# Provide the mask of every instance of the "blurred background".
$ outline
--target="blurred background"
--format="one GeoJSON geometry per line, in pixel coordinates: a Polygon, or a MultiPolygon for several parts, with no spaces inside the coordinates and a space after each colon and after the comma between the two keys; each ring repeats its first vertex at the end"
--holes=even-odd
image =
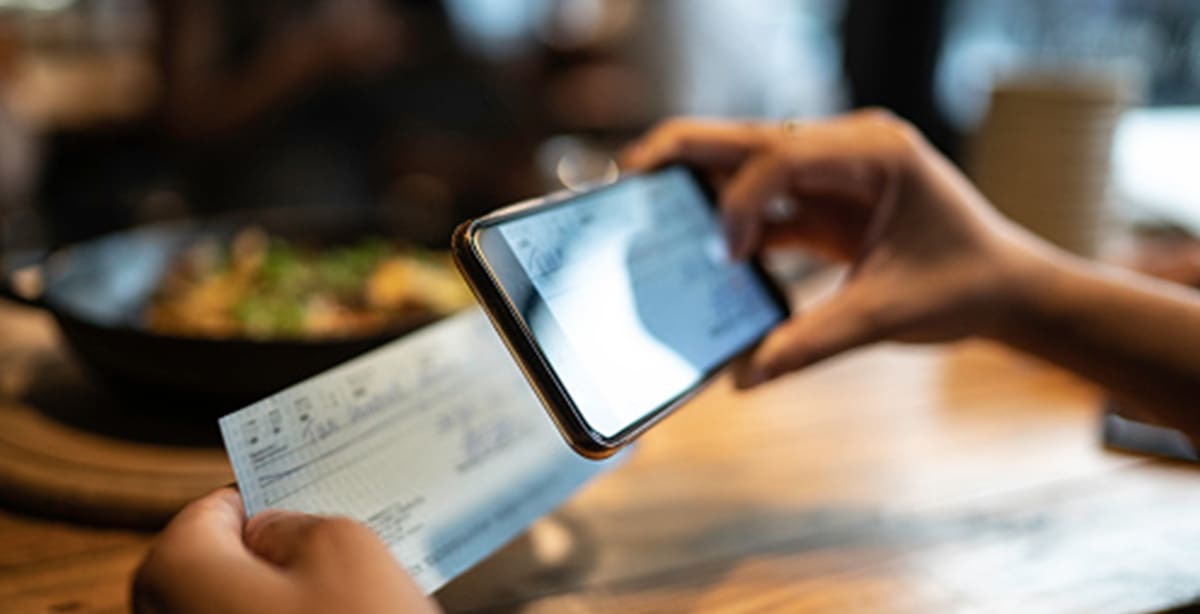
{"type": "MultiPolygon", "coordinates": [[[[614,152],[661,119],[679,114],[776,120],[821,117],[868,105],[885,107],[915,123],[938,148],[964,169],[1003,212],[1052,241],[1083,255],[1107,258],[1183,283],[1200,286],[1200,173],[1200,3],[1187,0],[655,0],[0,0],[0,258],[4,263],[3,293],[50,310],[72,349],[93,374],[140,393],[181,392],[213,411],[235,408],[470,303],[443,250],[456,223],[516,200],[617,175],[614,152]]],[[[776,268],[796,276],[812,269],[812,262],[775,261],[776,268]]]]}
{"type": "Polygon", "coordinates": [[[59,246],[136,224],[257,207],[320,206],[387,209],[420,238],[443,243],[454,222],[508,202],[609,172],[606,154],[663,117],[678,114],[776,118],[821,116],[864,105],[885,106],[916,123],[938,147],[968,169],[1001,206],[1036,199],[1038,211],[1010,212],[1079,251],[1088,251],[1102,212],[1133,211],[1186,224],[1195,219],[1200,192],[1188,168],[1200,126],[1188,107],[1200,103],[1200,4],[1186,0],[926,0],[899,3],[876,0],[761,0],[750,3],[709,0],[209,0],[0,0],[0,207],[5,248],[59,246]],[[1032,150],[1062,162],[1053,172],[1028,155],[1032,150]],[[1049,153],[1039,140],[1058,140],[1049,153]]]}
{"type": "MultiPolygon", "coordinates": [[[[913,122],[1008,216],[1077,254],[1097,257],[1200,288],[1200,0],[0,0],[0,611],[7,596],[40,606],[29,611],[123,611],[130,577],[149,536],[96,532],[99,525],[160,528],[184,503],[233,479],[214,419],[473,303],[445,250],[454,225],[509,202],[614,177],[614,155],[627,142],[670,115],[757,118],[820,118],[863,106],[882,106],[913,122]]],[[[1007,599],[1020,584],[1052,604],[1054,579],[1092,604],[1142,589],[1161,599],[1193,598],[1171,557],[1186,541],[1174,540],[1179,475],[1162,473],[1159,489],[1133,485],[1154,474],[1130,472],[1124,462],[1083,454],[1092,442],[1073,435],[1081,407],[1095,403],[1092,389],[1002,358],[967,353],[859,362],[808,388],[820,412],[786,423],[794,412],[764,412],[747,428],[732,429],[761,451],[747,461],[775,466],[812,465],[800,474],[768,474],[742,481],[744,467],[729,463],[731,446],[710,445],[725,422],[712,422],[688,447],[714,454],[631,463],[614,505],[559,528],[584,546],[566,548],[569,564],[531,568],[511,555],[474,577],[490,578],[499,567],[492,591],[477,592],[475,609],[513,603],[521,593],[506,578],[527,578],[536,596],[571,597],[560,590],[601,561],[620,572],[587,589],[611,608],[616,585],[655,588],[647,604],[704,591],[704,598],[740,598],[775,569],[759,566],[763,547],[811,571],[792,551],[836,555],[855,567],[829,567],[849,582],[809,600],[813,608],[891,602],[910,577],[929,577],[900,607],[949,594],[957,607],[973,596],[953,588],[965,575],[993,578],[984,597],[1007,599]],[[714,468],[739,477],[733,495],[693,501],[675,477],[711,480],[714,468]],[[704,567],[680,588],[661,589],[672,556],[694,557],[704,567]],[[758,497],[776,475],[803,476],[799,500],[758,497]],[[1072,543],[1086,563],[1096,552],[1130,552],[1137,556],[1077,575],[1072,543]],[[625,568],[625,549],[654,551],[650,567],[625,568]],[[661,510],[699,505],[687,524],[659,518],[661,510]],[[843,412],[861,402],[887,405],[885,414],[843,412]],[[707,577],[731,578],[733,590],[708,591],[707,577]],[[1164,558],[1141,546],[1179,542],[1164,558]],[[786,433],[787,444],[763,447],[766,433],[786,433]],[[893,413],[894,398],[917,399],[905,404],[919,413],[893,413]],[[977,573],[1013,563],[1021,575],[977,573]],[[753,548],[750,567],[724,565],[753,548]],[[830,438],[825,427],[865,426],[830,438]],[[970,502],[962,519],[946,502],[970,502]],[[1078,506],[1115,504],[1113,515],[1078,506]],[[614,534],[615,551],[592,547],[614,534]],[[979,564],[964,562],[963,553],[983,551],[979,564]]],[[[1198,460],[1183,436],[1106,417],[1106,441],[1120,446],[1198,460]]],[[[484,413],[446,413],[465,450],[489,449],[510,434],[484,413]]],[[[768,263],[791,282],[821,268],[802,256],[768,263]]],[[[683,444],[651,447],[675,456],[683,444]]]]}
{"type": "MultiPolygon", "coordinates": [[[[1062,247],[1200,287],[1200,9],[1195,0],[211,0],[0,0],[0,295],[0,448],[0,475],[35,476],[0,492],[0,499],[82,519],[159,524],[184,502],[229,477],[213,419],[472,303],[444,249],[455,223],[519,199],[616,176],[615,151],[660,120],[678,114],[766,119],[817,118],[868,105],[885,107],[913,122],[1009,216],[1062,247]],[[159,456],[127,442],[209,448],[212,474],[192,488],[175,488],[179,477],[98,480],[92,466],[105,458],[91,444],[77,445],[79,431],[103,435],[103,445],[156,471],[159,456]],[[74,475],[55,465],[28,471],[40,458],[4,441],[28,439],[85,467],[74,475]]],[[[772,262],[777,272],[798,277],[819,265],[795,258],[772,262]]]]}

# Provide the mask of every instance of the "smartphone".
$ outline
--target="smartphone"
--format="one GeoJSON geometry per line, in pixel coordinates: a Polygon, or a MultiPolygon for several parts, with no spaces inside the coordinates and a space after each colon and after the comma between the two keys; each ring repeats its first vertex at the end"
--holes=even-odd
{"type": "Polygon", "coordinates": [[[561,433],[574,451],[591,458],[607,458],[678,407],[722,368],[788,316],[786,299],[757,261],[735,262],[729,256],[712,195],[700,178],[687,167],[678,166],[631,177],[590,191],[556,194],[511,206],[458,226],[452,241],[455,262],[561,433]]]}

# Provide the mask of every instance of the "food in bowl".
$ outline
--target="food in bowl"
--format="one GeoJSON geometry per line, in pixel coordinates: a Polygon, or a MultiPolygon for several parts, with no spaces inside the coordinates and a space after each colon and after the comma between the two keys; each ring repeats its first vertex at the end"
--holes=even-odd
{"type": "Polygon", "coordinates": [[[288,339],[313,339],[366,336],[406,328],[455,312],[472,303],[472,296],[456,272],[448,254],[377,238],[367,238],[352,244],[311,248],[268,234],[256,227],[240,231],[231,241],[202,240],[182,251],[166,272],[146,308],[146,322],[151,331],[163,334],[217,338],[288,339]]]}

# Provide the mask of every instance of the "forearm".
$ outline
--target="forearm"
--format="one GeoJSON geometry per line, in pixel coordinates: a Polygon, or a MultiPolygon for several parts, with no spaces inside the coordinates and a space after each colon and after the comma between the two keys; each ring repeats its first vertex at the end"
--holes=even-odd
{"type": "Polygon", "coordinates": [[[1049,250],[1028,256],[1014,283],[1011,307],[996,337],[1009,345],[1065,367],[1105,387],[1117,399],[1200,438],[1200,294],[1178,286],[1088,262],[1071,256],[1049,250]]]}

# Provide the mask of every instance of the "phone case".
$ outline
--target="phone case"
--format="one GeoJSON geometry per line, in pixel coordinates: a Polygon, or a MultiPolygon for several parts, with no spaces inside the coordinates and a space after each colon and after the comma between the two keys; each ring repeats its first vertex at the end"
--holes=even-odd
{"type": "MultiPolygon", "coordinates": [[[[613,437],[604,436],[589,427],[556,375],[528,329],[523,324],[523,319],[501,290],[478,245],[477,238],[479,230],[540,208],[554,205],[579,194],[575,192],[560,192],[544,197],[520,202],[459,225],[452,236],[451,249],[456,265],[554,423],[572,449],[583,456],[594,459],[608,458],[699,393],[712,381],[712,377],[706,377],[659,409],[643,417],[613,437]]],[[[767,283],[774,298],[787,316],[788,306],[783,293],[755,262],[760,274],[767,283]]]]}

